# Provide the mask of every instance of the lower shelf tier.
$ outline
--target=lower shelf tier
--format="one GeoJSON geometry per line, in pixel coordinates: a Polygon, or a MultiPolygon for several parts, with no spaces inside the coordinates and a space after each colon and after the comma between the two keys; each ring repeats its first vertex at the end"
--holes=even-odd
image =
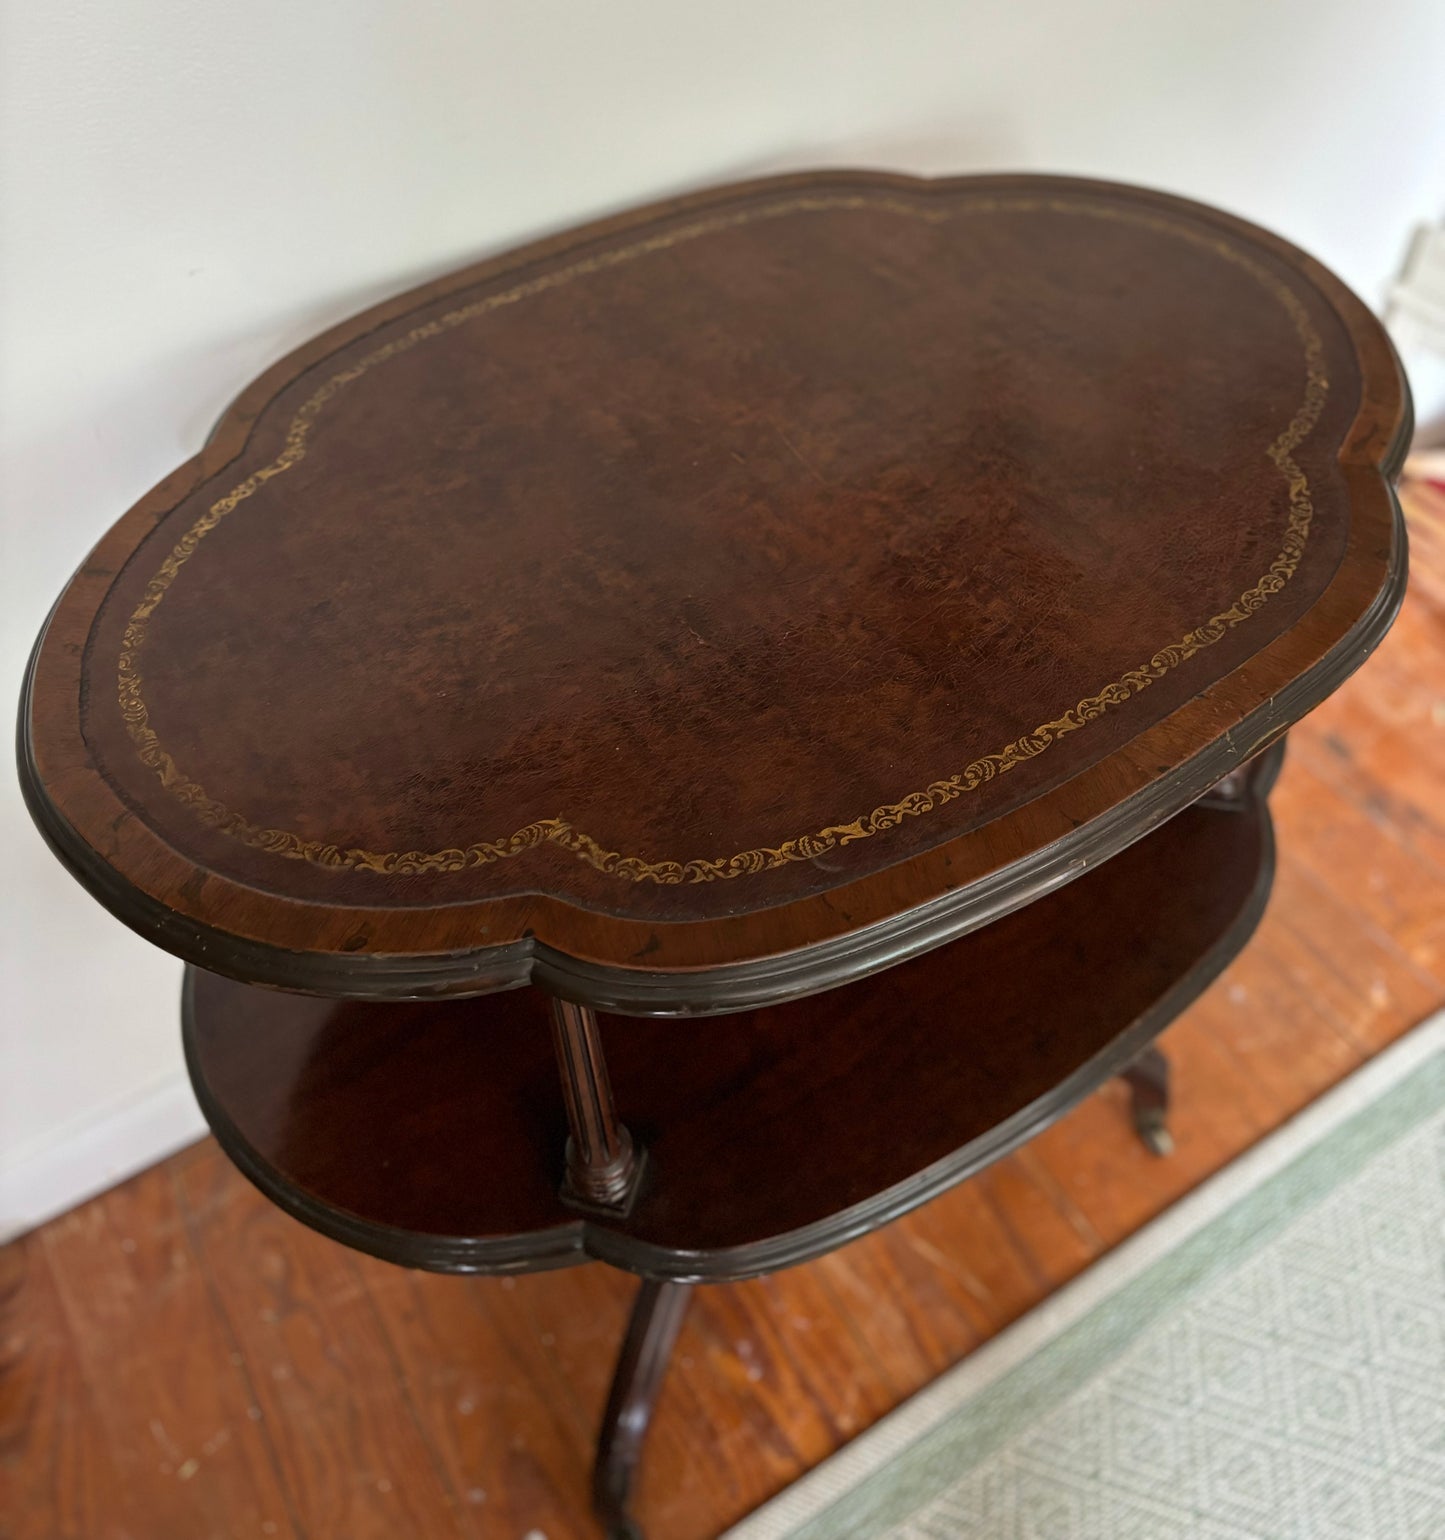
{"type": "Polygon", "coordinates": [[[263,990],[190,969],[183,1003],[187,1059],[201,1104],[223,1147],[255,1184],[295,1216],[345,1243],[407,1265],[446,1271],[522,1272],[598,1257],[647,1276],[707,1280],[746,1277],[805,1260],[898,1216],[1038,1131],[1130,1061],[1239,951],[1262,913],[1274,868],[1270,820],[1261,796],[1230,809],[1195,806],[1091,873],[987,928],[888,971],[808,999],[737,1015],[684,1021],[602,1017],[604,1042],[619,1113],[647,1158],[640,1189],[627,1217],[581,1216],[560,1199],[567,1128],[551,1043],[548,998],[533,989],[439,1003],[341,1003],[263,990]]]}

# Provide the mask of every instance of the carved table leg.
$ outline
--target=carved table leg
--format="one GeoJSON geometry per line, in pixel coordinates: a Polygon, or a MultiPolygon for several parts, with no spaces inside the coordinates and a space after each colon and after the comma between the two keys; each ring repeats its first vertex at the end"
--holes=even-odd
{"type": "Polygon", "coordinates": [[[626,1508],[654,1405],[694,1285],[645,1279],[641,1283],[619,1358],[599,1437],[593,1483],[594,1505],[607,1528],[608,1540],[643,1540],[640,1528],[626,1508]]]}
{"type": "Polygon", "coordinates": [[[1173,1153],[1173,1141],[1167,1125],[1169,1101],[1169,1061],[1157,1046],[1150,1045],[1121,1075],[1130,1088],[1132,1119],[1142,1140],[1153,1153],[1163,1156],[1173,1153]]]}

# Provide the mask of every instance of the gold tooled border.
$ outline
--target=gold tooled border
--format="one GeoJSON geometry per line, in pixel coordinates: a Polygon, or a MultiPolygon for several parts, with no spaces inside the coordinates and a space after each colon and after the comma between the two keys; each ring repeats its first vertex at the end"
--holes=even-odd
{"type": "Polygon", "coordinates": [[[1328,390],[1321,339],[1299,297],[1281,280],[1228,241],[1162,216],[1059,198],[982,198],[945,211],[896,197],[836,194],[798,197],[704,218],[536,276],[415,327],[331,377],[300,407],[291,421],[281,454],[213,503],[174,546],[149,582],[125,629],[118,665],[118,699],[124,723],[142,762],[155,772],[164,787],[207,825],[255,849],[324,866],[394,874],[452,871],[490,864],[544,843],[559,846],[601,872],[631,881],[670,884],[728,879],[778,868],[889,830],[906,818],[924,815],[1045,751],[1051,744],[1124,702],[1223,636],[1261,608],[1295,574],[1308,539],[1314,510],[1308,479],[1292,454],[1317,424],[1328,390]],[[290,831],[259,827],[213,798],[179,768],[151,726],[138,661],[152,616],[202,540],[257,489],[304,460],[313,426],[333,397],[354,380],[417,345],[505,306],[590,274],[724,229],[795,213],[866,207],[936,223],[979,213],[1053,211],[1140,225],[1207,249],[1251,275],[1283,306],[1304,349],[1305,397],[1282,432],[1264,452],[1288,485],[1289,518],[1281,549],[1259,580],[1226,608],[1058,717],[960,771],[850,821],[723,857],[652,861],[612,851],[562,818],[537,820],[501,839],[438,851],[378,852],[304,839],[290,831]]]}

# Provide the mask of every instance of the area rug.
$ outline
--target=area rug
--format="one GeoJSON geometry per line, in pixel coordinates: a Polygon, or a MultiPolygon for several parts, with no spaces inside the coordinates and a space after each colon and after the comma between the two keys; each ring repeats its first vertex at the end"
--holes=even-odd
{"type": "Polygon", "coordinates": [[[726,1540],[1333,1540],[1441,1540],[1445,1535],[1445,1012],[1393,1046],[1045,1303],[728,1533],[726,1540]]]}

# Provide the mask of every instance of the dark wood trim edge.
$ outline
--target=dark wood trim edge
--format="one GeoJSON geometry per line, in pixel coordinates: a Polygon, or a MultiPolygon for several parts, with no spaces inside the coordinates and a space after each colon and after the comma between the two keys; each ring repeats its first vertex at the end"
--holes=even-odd
{"type": "Polygon", "coordinates": [[[690,971],[650,972],[577,960],[532,937],[487,951],[409,956],[294,952],[215,931],[153,899],[128,883],[64,820],[32,778],[28,740],[33,667],[28,669],[20,706],[17,754],[22,791],[31,814],[55,854],[88,891],[139,934],[197,966],[240,980],[329,997],[395,1001],[483,994],[530,984],[562,997],[613,1014],[674,1017],[725,1014],[794,999],[864,977],[980,928],[1064,885],[1145,835],[1198,799],[1226,773],[1277,739],[1343,683],[1383,640],[1403,601],[1408,569],[1404,516],[1391,485],[1393,524],[1390,573],[1369,608],[1342,641],[1229,733],[1174,771],[1066,837],[983,879],[865,929],[800,950],[751,962],[690,971]]]}
{"type": "MultiPolygon", "coordinates": [[[[1267,765],[1251,784],[1247,807],[1217,814],[1228,819],[1245,812],[1262,820],[1261,862],[1250,896],[1216,944],[1139,1018],[1127,1026],[1111,1044],[1057,1086],[978,1139],[903,1182],[813,1225],[750,1245],[713,1251],[681,1251],[650,1245],[609,1226],[605,1215],[577,1219],[546,1231],[487,1238],[429,1235],[379,1224],[325,1202],[295,1184],[258,1155],[209,1092],[194,1055],[194,974],[188,970],[182,996],[182,1027],[187,1066],[200,1106],[224,1152],[259,1190],[295,1218],[335,1240],[394,1263],[435,1272],[509,1274],[552,1269],[594,1258],[645,1277],[676,1282],[739,1281],[807,1261],[896,1219],[1018,1147],[1124,1068],[1205,990],[1243,948],[1264,914],[1274,877],[1276,848],[1264,793],[1273,773],[1267,765]]],[[[1271,755],[1276,767],[1283,748],[1271,755]]]]}
{"type": "Polygon", "coordinates": [[[423,1234],[368,1220],[312,1195],[259,1156],[211,1093],[199,1067],[194,1044],[194,970],[187,967],[181,997],[182,1039],[186,1067],[199,1105],[214,1136],[228,1158],[261,1193],[294,1218],[335,1241],[397,1265],[446,1273],[520,1274],[565,1267],[587,1260],[583,1247],[583,1220],[567,1221],[552,1229],[484,1239],[423,1234]]]}
{"type": "MultiPolygon", "coordinates": [[[[575,956],[526,932],[508,941],[410,955],[299,950],[227,932],[178,912],[118,874],[101,851],[109,843],[106,825],[84,837],[62,814],[34,768],[30,704],[40,641],[26,671],[19,740],[20,777],[28,808],[58,857],[92,894],[141,935],[192,963],[237,979],[338,998],[402,1000],[485,993],[529,983],[576,1002],[623,1014],[701,1017],[776,1003],[862,977],[978,927],[1050,891],[1149,832],[1328,695],[1364,658],[1387,630],[1404,589],[1406,549],[1397,505],[1390,571],[1372,606],[1344,639],[1233,732],[1213,742],[1166,780],[1121,802],[1077,831],[999,871],[882,920],[783,954],[649,971],[627,965],[632,949],[610,943],[595,957],[575,956]]],[[[1100,189],[1250,233],[1275,254],[1290,252],[1365,353],[1370,378],[1389,381],[1376,411],[1359,417],[1340,458],[1378,505],[1373,483],[1389,484],[1404,457],[1412,418],[1409,391],[1389,343],[1358,300],[1314,261],[1258,227],[1149,189],[1070,179],[1080,190],[1100,189]]],[[[382,325],[417,301],[411,290],[319,336],[246,387],[217,425],[205,452],[173,473],[153,494],[179,495],[188,475],[213,474],[244,448],[253,411],[305,360],[315,361],[362,325],[382,325]]],[[[920,180],[861,170],[839,170],[705,189],[668,202],[672,212],[719,205],[766,188],[889,184],[918,195],[968,183],[1022,184],[1019,177],[920,180]]],[[[659,217],[652,204],[539,241],[448,277],[440,292],[557,255],[659,217]]],[[[563,900],[545,899],[532,917],[543,934],[557,934],[542,911],[574,908],[563,900]]]]}
{"type": "Polygon", "coordinates": [[[1275,873],[1275,843],[1268,809],[1260,801],[1256,813],[1263,821],[1264,842],[1259,873],[1248,902],[1216,945],[1153,1006],[1100,1053],[1055,1088],[976,1141],[893,1188],[811,1226],[749,1246],[709,1252],[682,1252],[653,1247],[604,1228],[589,1226],[583,1241],[590,1256],[644,1276],[679,1282],[732,1282],[760,1276],[815,1258],[883,1226],[985,1168],[1044,1129],[1082,1099],[1119,1074],[1216,979],[1247,943],[1265,912],[1275,873]]]}

